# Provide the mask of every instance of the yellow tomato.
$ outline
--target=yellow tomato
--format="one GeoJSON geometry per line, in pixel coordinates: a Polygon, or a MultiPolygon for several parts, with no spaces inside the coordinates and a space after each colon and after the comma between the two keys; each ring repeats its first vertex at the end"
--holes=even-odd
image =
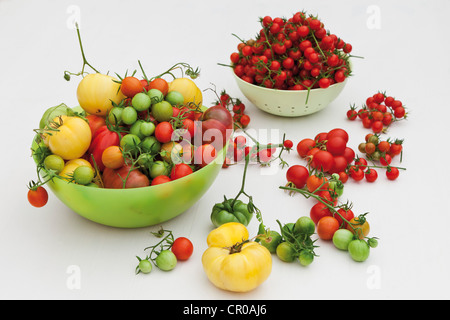
{"type": "Polygon", "coordinates": [[[188,78],[177,78],[169,83],[169,92],[176,91],[182,94],[184,98],[184,105],[189,105],[191,102],[198,106],[202,106],[202,101],[203,99],[201,90],[197,86],[194,81],[188,78]]]}
{"type": "Polygon", "coordinates": [[[92,168],[92,166],[89,161],[86,160],[81,158],[77,158],[79,159],[73,159],[67,162],[62,170],[59,175],[64,178],[68,180],[72,177],[69,177],[73,174],[74,170],[80,166],[88,166],[92,168]]]}
{"type": "Polygon", "coordinates": [[[272,268],[272,258],[269,250],[258,243],[253,241],[248,241],[248,232],[246,228],[243,224],[234,222],[224,224],[210,232],[207,239],[208,247],[202,256],[202,262],[204,270],[209,280],[216,286],[221,289],[236,292],[247,292],[253,290],[265,281],[270,275],[272,268]]]}
{"type": "Polygon", "coordinates": [[[63,115],[54,119],[45,130],[44,139],[45,143],[49,148],[52,153],[60,156],[65,160],[70,160],[82,157],[88,149],[90,145],[92,136],[90,127],[86,120],[76,116],[65,116],[63,115]]]}
{"type": "Polygon", "coordinates": [[[80,106],[89,114],[93,114],[102,116],[106,116],[108,112],[113,106],[112,101],[118,105],[125,97],[119,89],[120,87],[120,83],[114,82],[116,79],[108,75],[97,73],[93,73],[84,77],[79,84],[77,90],[77,96],[80,106]]]}

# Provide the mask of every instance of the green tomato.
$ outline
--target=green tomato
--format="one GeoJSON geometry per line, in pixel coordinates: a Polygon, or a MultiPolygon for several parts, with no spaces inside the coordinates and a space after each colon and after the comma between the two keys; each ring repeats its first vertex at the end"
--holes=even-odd
{"type": "Polygon", "coordinates": [[[133,134],[139,137],[141,140],[145,138],[145,137],[141,132],[141,127],[144,122],[145,121],[140,119],[138,120],[132,124],[129,130],[129,133],[133,134]]]}
{"type": "Polygon", "coordinates": [[[146,274],[150,273],[152,270],[152,263],[147,259],[143,259],[145,260],[140,260],[138,266],[138,271],[143,273],[146,274]]]}
{"type": "Polygon", "coordinates": [[[151,99],[151,103],[154,104],[160,102],[164,100],[164,96],[162,92],[160,90],[156,89],[150,89],[147,93],[147,94],[150,98],[151,99]]]}
{"type": "Polygon", "coordinates": [[[287,242],[282,242],[277,246],[276,251],[276,253],[279,258],[280,259],[285,262],[292,262],[296,259],[297,255],[295,248],[289,243],[287,242]]]}
{"type": "Polygon", "coordinates": [[[145,121],[141,124],[140,128],[140,132],[143,136],[147,137],[152,135],[154,132],[156,127],[154,123],[152,122],[145,122],[145,121]]]}
{"type": "Polygon", "coordinates": [[[88,187],[95,188],[99,188],[101,187],[97,184],[93,182],[90,183],[86,185],[88,187]]]}
{"type": "Polygon", "coordinates": [[[309,236],[311,236],[315,231],[315,225],[313,221],[310,217],[304,216],[299,218],[296,222],[294,226],[294,232],[298,234],[303,234],[309,236]]]}
{"type": "Polygon", "coordinates": [[[171,104],[172,106],[176,106],[181,105],[184,103],[184,97],[180,92],[176,91],[172,91],[168,92],[165,98],[165,100],[171,104]]]}
{"type": "Polygon", "coordinates": [[[175,267],[177,263],[177,259],[174,253],[170,250],[165,250],[161,251],[157,257],[156,256],[155,262],[158,268],[164,271],[169,271],[175,268],[175,267]]]}
{"type": "Polygon", "coordinates": [[[269,230],[268,234],[264,233],[258,236],[259,243],[263,246],[267,248],[271,253],[276,253],[276,250],[278,246],[281,242],[282,241],[282,237],[278,232],[273,230],[269,230]]]}
{"type": "Polygon", "coordinates": [[[349,252],[351,257],[354,261],[361,262],[366,261],[369,256],[370,252],[370,248],[367,242],[361,239],[357,239],[351,241],[348,246],[348,250],[349,252]]]}
{"type": "Polygon", "coordinates": [[[137,121],[137,117],[138,117],[136,109],[134,107],[128,106],[123,109],[121,116],[122,122],[127,125],[131,125],[137,121]]]}
{"type": "Polygon", "coordinates": [[[306,266],[310,265],[313,262],[314,258],[314,254],[311,252],[307,250],[301,250],[301,251],[298,258],[301,265],[306,266]]]}
{"type": "Polygon", "coordinates": [[[138,93],[132,98],[131,104],[138,112],[144,111],[149,109],[151,105],[151,98],[146,93],[142,92],[138,93]]]}
{"type": "Polygon", "coordinates": [[[144,138],[141,143],[141,147],[144,152],[154,154],[159,153],[159,152],[161,148],[161,144],[154,136],[150,136],[144,138]]]}
{"type": "Polygon", "coordinates": [[[153,179],[158,176],[163,175],[169,175],[170,171],[169,172],[170,166],[165,162],[160,160],[156,160],[152,165],[150,169],[150,177],[153,179]]]}
{"type": "Polygon", "coordinates": [[[160,122],[169,121],[173,115],[173,108],[171,104],[166,101],[162,101],[152,105],[152,114],[157,121],[160,122]]]}
{"type": "Polygon", "coordinates": [[[122,121],[122,116],[123,108],[119,107],[114,107],[109,111],[108,118],[109,122],[112,124],[120,124],[122,121]]]}
{"type": "Polygon", "coordinates": [[[89,166],[88,166],[83,165],[76,168],[73,173],[73,178],[74,180],[77,184],[86,185],[90,184],[92,182],[95,173],[93,169],[89,166]]]}
{"type": "Polygon", "coordinates": [[[120,142],[120,147],[125,151],[135,150],[137,145],[139,145],[141,141],[139,137],[136,135],[129,133],[122,137],[121,141],[120,142]]]}
{"type": "Polygon", "coordinates": [[[344,189],[344,185],[341,181],[337,180],[337,181],[334,180],[329,182],[329,188],[334,191],[337,196],[342,196],[344,189]]]}
{"type": "Polygon", "coordinates": [[[334,232],[333,236],[332,241],[336,248],[340,249],[341,250],[348,250],[348,247],[351,241],[355,239],[353,234],[350,230],[346,229],[340,229],[334,232]]]}
{"type": "Polygon", "coordinates": [[[378,245],[378,240],[375,238],[369,238],[368,241],[369,246],[372,248],[376,248],[378,245]]]}
{"type": "Polygon", "coordinates": [[[59,105],[49,108],[45,111],[40,121],[39,126],[40,129],[44,129],[47,125],[57,117],[63,115],[71,115],[73,114],[73,110],[71,110],[68,106],[63,103],[59,105]]]}
{"type": "Polygon", "coordinates": [[[58,174],[63,170],[65,163],[62,157],[58,155],[52,154],[50,155],[48,155],[44,160],[44,166],[47,170],[51,170],[55,171],[56,174],[58,174]]]}
{"type": "Polygon", "coordinates": [[[151,154],[147,153],[141,153],[138,158],[138,160],[137,160],[139,165],[143,166],[148,168],[151,164],[153,160],[153,158],[151,154]]]}

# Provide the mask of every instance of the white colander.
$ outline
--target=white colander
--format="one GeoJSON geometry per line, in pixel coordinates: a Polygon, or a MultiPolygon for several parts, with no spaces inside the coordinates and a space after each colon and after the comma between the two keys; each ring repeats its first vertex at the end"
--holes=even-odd
{"type": "Polygon", "coordinates": [[[246,98],[253,104],[260,109],[271,114],[286,117],[295,117],[308,115],[320,111],[331,103],[341,92],[347,83],[347,79],[343,82],[334,84],[325,89],[311,89],[308,94],[308,90],[283,90],[271,89],[251,84],[241,79],[233,73],[238,86],[246,98]]]}

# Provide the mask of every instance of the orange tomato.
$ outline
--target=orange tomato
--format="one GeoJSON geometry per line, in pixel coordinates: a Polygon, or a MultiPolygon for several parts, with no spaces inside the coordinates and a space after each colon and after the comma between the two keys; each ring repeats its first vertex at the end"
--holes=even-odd
{"type": "Polygon", "coordinates": [[[359,239],[363,239],[368,235],[370,231],[370,227],[369,222],[365,221],[361,224],[362,220],[360,222],[358,217],[354,217],[348,222],[351,222],[347,225],[347,229],[354,233],[354,234],[358,236],[359,239]]]}
{"type": "Polygon", "coordinates": [[[328,188],[328,181],[326,177],[322,177],[314,174],[308,177],[306,181],[306,185],[309,192],[313,193],[317,193],[321,190],[327,190],[328,188]],[[324,184],[322,187],[320,186],[324,184]]]}
{"type": "Polygon", "coordinates": [[[320,219],[317,225],[317,233],[320,239],[325,240],[332,240],[334,234],[339,228],[339,223],[337,219],[331,216],[325,216],[320,219]]]}
{"type": "Polygon", "coordinates": [[[125,163],[122,152],[121,148],[118,146],[110,146],[103,151],[102,156],[102,163],[103,163],[105,167],[112,169],[117,169],[123,166],[125,163]]]}
{"type": "Polygon", "coordinates": [[[167,81],[161,78],[157,78],[153,80],[146,86],[147,91],[151,89],[156,89],[162,92],[164,96],[167,95],[169,89],[169,85],[167,81]]]}
{"type": "Polygon", "coordinates": [[[136,94],[143,91],[144,87],[141,81],[135,77],[131,76],[129,76],[124,78],[121,82],[121,86],[120,87],[121,91],[125,96],[129,98],[133,98],[136,94]]]}

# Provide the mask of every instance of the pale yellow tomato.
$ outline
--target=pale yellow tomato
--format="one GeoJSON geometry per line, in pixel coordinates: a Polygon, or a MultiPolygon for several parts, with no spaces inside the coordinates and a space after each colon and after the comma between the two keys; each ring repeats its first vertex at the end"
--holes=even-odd
{"type": "Polygon", "coordinates": [[[92,168],[93,168],[89,161],[86,160],[81,158],[77,158],[79,159],[74,159],[67,161],[63,169],[60,173],[59,175],[63,178],[69,180],[71,179],[71,176],[75,170],[77,168],[81,166],[88,166],[92,168]]]}
{"type": "Polygon", "coordinates": [[[205,251],[202,256],[202,264],[205,272],[209,280],[216,286],[221,289],[236,292],[247,292],[253,290],[264,282],[270,275],[272,268],[272,259],[271,254],[268,249],[256,242],[248,240],[248,232],[246,228],[243,224],[234,222],[226,223],[215,229],[208,235],[207,242],[209,247],[205,251]]]}
{"type": "Polygon", "coordinates": [[[70,160],[82,157],[88,149],[92,138],[91,130],[86,120],[76,116],[65,116],[63,115],[54,119],[45,130],[44,139],[45,144],[47,145],[52,153],[60,156],[65,160],[70,160]]]}
{"type": "Polygon", "coordinates": [[[176,91],[182,94],[184,98],[184,105],[188,105],[192,103],[198,106],[202,106],[203,95],[202,97],[202,92],[195,83],[194,81],[188,78],[177,78],[169,83],[169,92],[176,91]]]}
{"type": "Polygon", "coordinates": [[[79,84],[77,90],[77,96],[80,106],[89,114],[93,114],[102,116],[106,116],[109,111],[113,106],[112,102],[119,104],[125,97],[119,88],[120,88],[120,83],[114,82],[115,78],[111,76],[98,73],[93,73],[84,77],[79,84]]]}

